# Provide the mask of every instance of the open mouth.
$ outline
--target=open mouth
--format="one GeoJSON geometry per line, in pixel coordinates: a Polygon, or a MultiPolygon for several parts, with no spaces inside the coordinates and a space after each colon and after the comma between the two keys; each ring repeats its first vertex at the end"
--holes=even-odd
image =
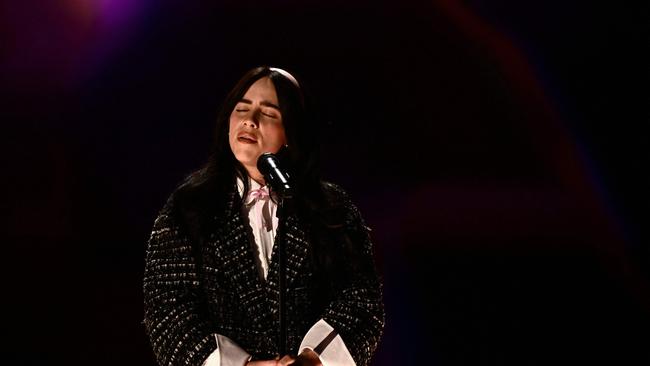
{"type": "Polygon", "coordinates": [[[250,136],[245,135],[241,135],[236,139],[240,142],[249,144],[253,144],[257,142],[257,140],[250,136]]]}

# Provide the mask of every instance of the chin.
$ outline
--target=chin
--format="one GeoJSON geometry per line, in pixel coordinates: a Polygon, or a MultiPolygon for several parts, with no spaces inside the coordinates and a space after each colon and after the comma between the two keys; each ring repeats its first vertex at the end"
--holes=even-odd
{"type": "Polygon", "coordinates": [[[239,152],[234,154],[236,159],[242,164],[246,166],[247,165],[251,165],[255,166],[257,161],[257,159],[261,154],[261,152],[245,151],[246,152],[239,151],[239,152]]]}

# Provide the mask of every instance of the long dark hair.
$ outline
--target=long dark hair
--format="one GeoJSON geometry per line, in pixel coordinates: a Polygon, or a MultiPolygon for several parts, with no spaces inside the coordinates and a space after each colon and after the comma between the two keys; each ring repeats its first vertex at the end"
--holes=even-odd
{"type": "MultiPolygon", "coordinates": [[[[237,196],[228,196],[224,193],[233,191],[237,176],[244,182],[244,198],[249,189],[248,173],[244,167],[234,156],[228,143],[229,119],[232,111],[253,83],[263,77],[269,77],[275,86],[287,141],[288,148],[282,148],[277,155],[290,170],[294,187],[294,209],[310,232],[312,245],[311,256],[317,278],[321,278],[325,289],[324,293],[334,294],[334,283],[341,283],[341,278],[350,275],[345,271],[341,271],[340,257],[350,259],[359,252],[341,230],[345,221],[345,210],[340,199],[333,198],[333,193],[321,179],[319,171],[319,145],[317,139],[317,120],[313,112],[310,99],[296,79],[290,78],[284,70],[263,66],[248,71],[237,83],[227,96],[217,116],[214,141],[208,161],[202,168],[190,175],[175,193],[177,202],[184,214],[184,221],[189,223],[191,232],[200,232],[203,220],[219,213],[225,203],[237,196]]],[[[235,199],[240,206],[242,200],[235,199]]]]}
{"type": "Polygon", "coordinates": [[[319,152],[318,148],[315,117],[311,112],[310,101],[296,81],[290,79],[282,72],[275,68],[264,66],[249,70],[237,83],[227,96],[217,116],[213,144],[209,158],[205,166],[188,177],[185,184],[195,188],[205,185],[209,185],[222,192],[230,190],[238,176],[245,184],[244,197],[249,190],[248,173],[241,163],[236,159],[231,150],[228,142],[229,122],[230,114],[252,84],[264,77],[270,78],[275,87],[282,117],[288,148],[282,148],[278,155],[291,170],[293,182],[299,193],[297,197],[314,196],[314,188],[318,189],[320,179],[318,159],[319,152]]]}

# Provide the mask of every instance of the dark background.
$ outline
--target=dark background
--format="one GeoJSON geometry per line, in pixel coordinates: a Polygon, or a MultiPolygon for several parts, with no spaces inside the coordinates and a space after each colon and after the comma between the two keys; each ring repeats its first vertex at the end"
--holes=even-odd
{"type": "Polygon", "coordinates": [[[337,1],[306,3],[295,1],[90,1],[64,0],[57,2],[0,2],[0,73],[2,100],[3,233],[2,242],[3,364],[155,364],[142,325],[142,278],[145,243],[157,212],[178,181],[205,162],[218,105],[238,78],[251,67],[268,64],[289,69],[304,81],[328,123],[322,127],[324,176],[348,189],[373,230],[377,261],[384,278],[387,325],[373,365],[526,365],[607,363],[621,365],[647,364],[650,359],[649,236],[645,226],[649,206],[648,101],[648,8],[580,1],[337,1]]]}

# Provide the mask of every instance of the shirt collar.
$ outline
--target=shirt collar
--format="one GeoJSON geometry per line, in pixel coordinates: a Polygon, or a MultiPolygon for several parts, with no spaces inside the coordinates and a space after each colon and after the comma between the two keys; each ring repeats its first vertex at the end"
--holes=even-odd
{"type": "MultiPolygon", "coordinates": [[[[236,182],[238,191],[240,198],[245,198],[243,197],[244,189],[244,184],[243,180],[239,177],[237,177],[236,182]]],[[[264,187],[261,185],[256,181],[248,177],[249,187],[249,194],[250,196],[250,191],[264,187]]],[[[251,200],[247,196],[244,200],[244,204],[249,204],[251,200]]]]}

